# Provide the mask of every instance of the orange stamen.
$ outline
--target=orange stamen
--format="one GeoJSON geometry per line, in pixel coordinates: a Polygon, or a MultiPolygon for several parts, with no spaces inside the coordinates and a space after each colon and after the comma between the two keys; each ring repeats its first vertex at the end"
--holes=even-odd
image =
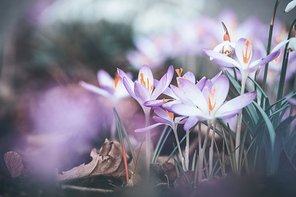
{"type": "Polygon", "coordinates": [[[181,68],[179,69],[175,69],[176,73],[177,73],[178,77],[181,77],[181,75],[183,71],[183,69],[181,68]]]}
{"type": "Polygon", "coordinates": [[[150,86],[149,79],[148,77],[147,80],[147,84],[144,79],[144,74],[142,73],[140,73],[140,83],[144,85],[151,93],[153,89],[153,85],[150,86]]]}
{"type": "MultiPolygon", "coordinates": [[[[171,119],[174,119],[174,113],[170,112],[166,110],[167,113],[171,119]]],[[[168,102],[163,98],[163,102],[166,103],[168,102]]]]}
{"type": "Polygon", "coordinates": [[[120,78],[116,72],[114,80],[114,89],[116,89],[119,83],[120,79],[120,78]]]}
{"type": "Polygon", "coordinates": [[[244,53],[243,46],[242,49],[243,59],[243,63],[247,64],[248,63],[249,63],[252,51],[252,46],[250,40],[248,40],[245,42],[246,48],[245,55],[244,53]],[[249,45],[250,47],[250,52],[248,56],[249,49],[249,45]]]}
{"type": "Polygon", "coordinates": [[[215,94],[216,90],[216,88],[213,89],[213,91],[212,89],[208,95],[209,110],[212,111],[213,111],[216,105],[217,98],[215,94]],[[214,100],[214,103],[212,103],[212,100],[214,100]]]}
{"type": "Polygon", "coordinates": [[[230,54],[230,52],[231,51],[228,50],[224,51],[224,54],[230,54]]]}
{"type": "MultiPolygon", "coordinates": [[[[181,69],[175,69],[176,73],[177,73],[178,77],[181,77],[182,71],[183,73],[183,68],[179,68],[181,69]]],[[[177,79],[177,84],[179,89],[180,89],[179,84],[177,79]]],[[[185,78],[186,80],[186,76],[182,76],[185,78]]]]}
{"type": "Polygon", "coordinates": [[[144,80],[144,74],[142,73],[140,73],[140,83],[144,85],[146,87],[147,87],[146,84],[146,82],[144,80]]]}

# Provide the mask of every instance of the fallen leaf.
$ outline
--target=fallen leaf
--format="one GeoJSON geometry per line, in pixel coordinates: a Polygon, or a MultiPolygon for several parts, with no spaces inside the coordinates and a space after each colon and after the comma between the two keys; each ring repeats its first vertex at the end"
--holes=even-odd
{"type": "MultiPolygon", "coordinates": [[[[125,179],[125,173],[123,173],[125,169],[123,159],[121,145],[116,141],[109,141],[108,139],[104,139],[106,140],[98,152],[96,148],[93,148],[90,154],[92,158],[91,162],[87,164],[82,164],[79,166],[75,167],[68,171],[64,172],[61,174],[56,173],[56,181],[64,181],[69,180],[91,176],[96,176],[101,175],[114,177],[120,179],[125,179]]],[[[128,159],[128,154],[127,157],[128,159]]]]}

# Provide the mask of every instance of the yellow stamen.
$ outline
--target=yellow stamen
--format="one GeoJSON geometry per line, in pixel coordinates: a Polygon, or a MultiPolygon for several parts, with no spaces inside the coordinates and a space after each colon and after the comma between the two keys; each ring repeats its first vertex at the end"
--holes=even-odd
{"type": "Polygon", "coordinates": [[[116,89],[119,83],[120,79],[120,78],[116,72],[114,80],[114,89],[116,89]]]}
{"type": "Polygon", "coordinates": [[[248,40],[245,42],[246,48],[245,55],[244,53],[243,46],[242,49],[243,59],[243,63],[247,64],[248,63],[249,63],[252,51],[252,47],[251,42],[252,41],[248,40]],[[249,45],[250,47],[250,52],[248,56],[249,49],[249,45]]]}
{"type": "MultiPolygon", "coordinates": [[[[171,119],[174,119],[174,113],[170,112],[166,110],[167,113],[171,119]]],[[[166,103],[168,102],[163,98],[163,102],[166,103]]]]}
{"type": "Polygon", "coordinates": [[[213,91],[212,89],[208,95],[209,110],[212,111],[213,111],[216,105],[217,97],[215,93],[216,93],[216,88],[213,89],[213,91]],[[213,100],[213,104],[212,102],[213,100]]]}
{"type": "Polygon", "coordinates": [[[176,73],[177,73],[178,77],[181,77],[181,75],[183,71],[183,69],[181,68],[179,69],[175,69],[176,73]]]}
{"type": "MultiPolygon", "coordinates": [[[[182,71],[183,73],[183,68],[179,68],[181,69],[175,69],[176,73],[177,73],[178,77],[181,77],[182,71]]],[[[180,89],[179,84],[177,79],[177,84],[179,89],[180,89]]],[[[182,76],[185,78],[186,80],[186,76],[182,76]]]]}
{"type": "Polygon", "coordinates": [[[140,83],[144,85],[151,93],[153,89],[153,83],[150,87],[149,78],[147,78],[147,84],[144,79],[144,74],[142,73],[140,73],[140,83]]]}

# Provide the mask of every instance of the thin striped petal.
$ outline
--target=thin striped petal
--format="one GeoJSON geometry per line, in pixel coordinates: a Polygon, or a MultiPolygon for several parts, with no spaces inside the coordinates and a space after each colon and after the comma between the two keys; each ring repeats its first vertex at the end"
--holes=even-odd
{"type": "Polygon", "coordinates": [[[199,88],[196,87],[195,84],[192,83],[186,79],[182,78],[178,78],[178,82],[181,90],[184,92],[185,96],[189,99],[198,107],[203,111],[206,112],[208,111],[208,106],[205,98],[199,88]]]}
{"type": "Polygon", "coordinates": [[[158,107],[154,109],[155,114],[162,118],[167,120],[170,121],[171,121],[171,119],[168,114],[165,110],[159,107],[158,107]]]}
{"type": "Polygon", "coordinates": [[[142,74],[143,76],[143,80],[147,83],[148,83],[147,81],[149,80],[149,89],[152,86],[153,87],[154,80],[152,72],[149,66],[145,65],[143,65],[139,71],[138,78],[138,82],[142,83],[141,82],[142,74]]]}
{"type": "Polygon", "coordinates": [[[107,88],[109,89],[113,89],[114,87],[113,88],[114,84],[114,81],[112,77],[104,70],[99,70],[97,74],[97,78],[100,86],[105,89],[107,88]]]}
{"type": "Polygon", "coordinates": [[[109,92],[105,90],[91,84],[87,83],[83,81],[81,81],[80,80],[79,85],[88,90],[103,96],[111,96],[109,92]]]}
{"type": "Polygon", "coordinates": [[[130,78],[129,80],[127,77],[123,77],[123,78],[122,80],[125,87],[127,91],[133,98],[137,100],[137,98],[134,92],[134,83],[129,83],[130,78]]]}
{"type": "Polygon", "coordinates": [[[240,68],[240,64],[231,58],[226,55],[210,50],[205,50],[204,48],[204,51],[206,54],[214,59],[214,63],[215,62],[220,65],[226,67],[236,67],[240,68]]]}
{"type": "Polygon", "coordinates": [[[135,132],[145,132],[149,130],[151,130],[158,126],[163,125],[163,123],[157,123],[155,124],[154,124],[144,128],[136,129],[135,132]]]}
{"type": "Polygon", "coordinates": [[[165,119],[161,117],[155,116],[153,116],[152,119],[157,122],[160,123],[170,125],[172,128],[172,123],[171,119],[169,120],[165,119]]]}
{"type": "Polygon", "coordinates": [[[216,103],[214,110],[215,110],[221,106],[224,102],[228,94],[229,87],[229,83],[228,78],[224,75],[222,75],[218,77],[213,84],[212,89],[216,91],[215,93],[217,98],[216,103]]]}
{"type": "Polygon", "coordinates": [[[252,92],[246,93],[231,100],[224,103],[217,111],[215,115],[215,117],[224,118],[229,118],[229,115],[233,112],[235,115],[237,111],[243,108],[249,104],[253,101],[256,95],[256,91],[254,91],[252,92]],[[227,117],[224,116],[228,115],[227,116],[227,117]]]}
{"type": "Polygon", "coordinates": [[[184,125],[184,130],[188,130],[192,128],[198,121],[199,119],[195,116],[189,116],[185,124],[184,125]]]}
{"type": "Polygon", "coordinates": [[[141,105],[145,102],[149,100],[150,100],[150,93],[148,89],[142,84],[136,81],[134,84],[134,90],[135,96],[139,99],[137,99],[141,105]]]}

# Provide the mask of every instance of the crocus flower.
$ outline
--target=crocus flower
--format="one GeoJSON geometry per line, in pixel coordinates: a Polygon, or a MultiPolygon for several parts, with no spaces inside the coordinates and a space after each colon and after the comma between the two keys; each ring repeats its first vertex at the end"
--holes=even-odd
{"type": "Polygon", "coordinates": [[[292,1],[288,3],[286,7],[284,12],[286,13],[292,10],[296,5],[296,0],[292,0],[292,1]]]}
{"type": "Polygon", "coordinates": [[[121,78],[126,89],[131,96],[140,104],[143,109],[143,110],[146,115],[150,113],[150,107],[143,106],[146,101],[154,100],[167,88],[171,81],[173,76],[174,71],[173,66],[169,67],[167,72],[160,80],[158,85],[154,90],[154,80],[153,75],[151,70],[148,65],[143,65],[139,71],[138,78],[139,79],[134,82],[127,76],[125,72],[120,69],[118,69],[118,74],[120,78],[121,78]]]}
{"type": "Polygon", "coordinates": [[[206,54],[213,58],[216,63],[222,66],[227,67],[236,67],[241,71],[242,77],[247,77],[248,73],[254,72],[257,68],[258,66],[263,65],[273,60],[279,55],[280,51],[278,50],[273,52],[267,56],[263,58],[253,61],[252,60],[252,46],[251,41],[244,38],[241,38],[236,44],[235,51],[238,61],[236,61],[233,59],[227,56],[221,54],[217,52],[210,50],[204,50],[206,54]]]}
{"type": "Polygon", "coordinates": [[[184,116],[194,116],[201,120],[212,120],[216,118],[230,118],[234,116],[239,113],[241,109],[251,103],[256,96],[256,92],[250,92],[237,97],[229,101],[224,102],[228,93],[229,87],[229,82],[226,76],[221,75],[212,83],[208,82],[202,91],[189,81],[182,78],[178,78],[180,89],[184,92],[183,96],[190,100],[195,105],[181,104],[177,104],[170,106],[166,106],[167,109],[172,112],[184,116]]]}
{"type": "Polygon", "coordinates": [[[79,84],[80,85],[84,88],[100,95],[108,97],[113,100],[114,104],[121,98],[128,97],[129,95],[124,86],[117,73],[114,80],[107,72],[103,70],[99,70],[97,74],[97,77],[100,87],[87,83],[83,81],[80,81],[79,84]]]}

